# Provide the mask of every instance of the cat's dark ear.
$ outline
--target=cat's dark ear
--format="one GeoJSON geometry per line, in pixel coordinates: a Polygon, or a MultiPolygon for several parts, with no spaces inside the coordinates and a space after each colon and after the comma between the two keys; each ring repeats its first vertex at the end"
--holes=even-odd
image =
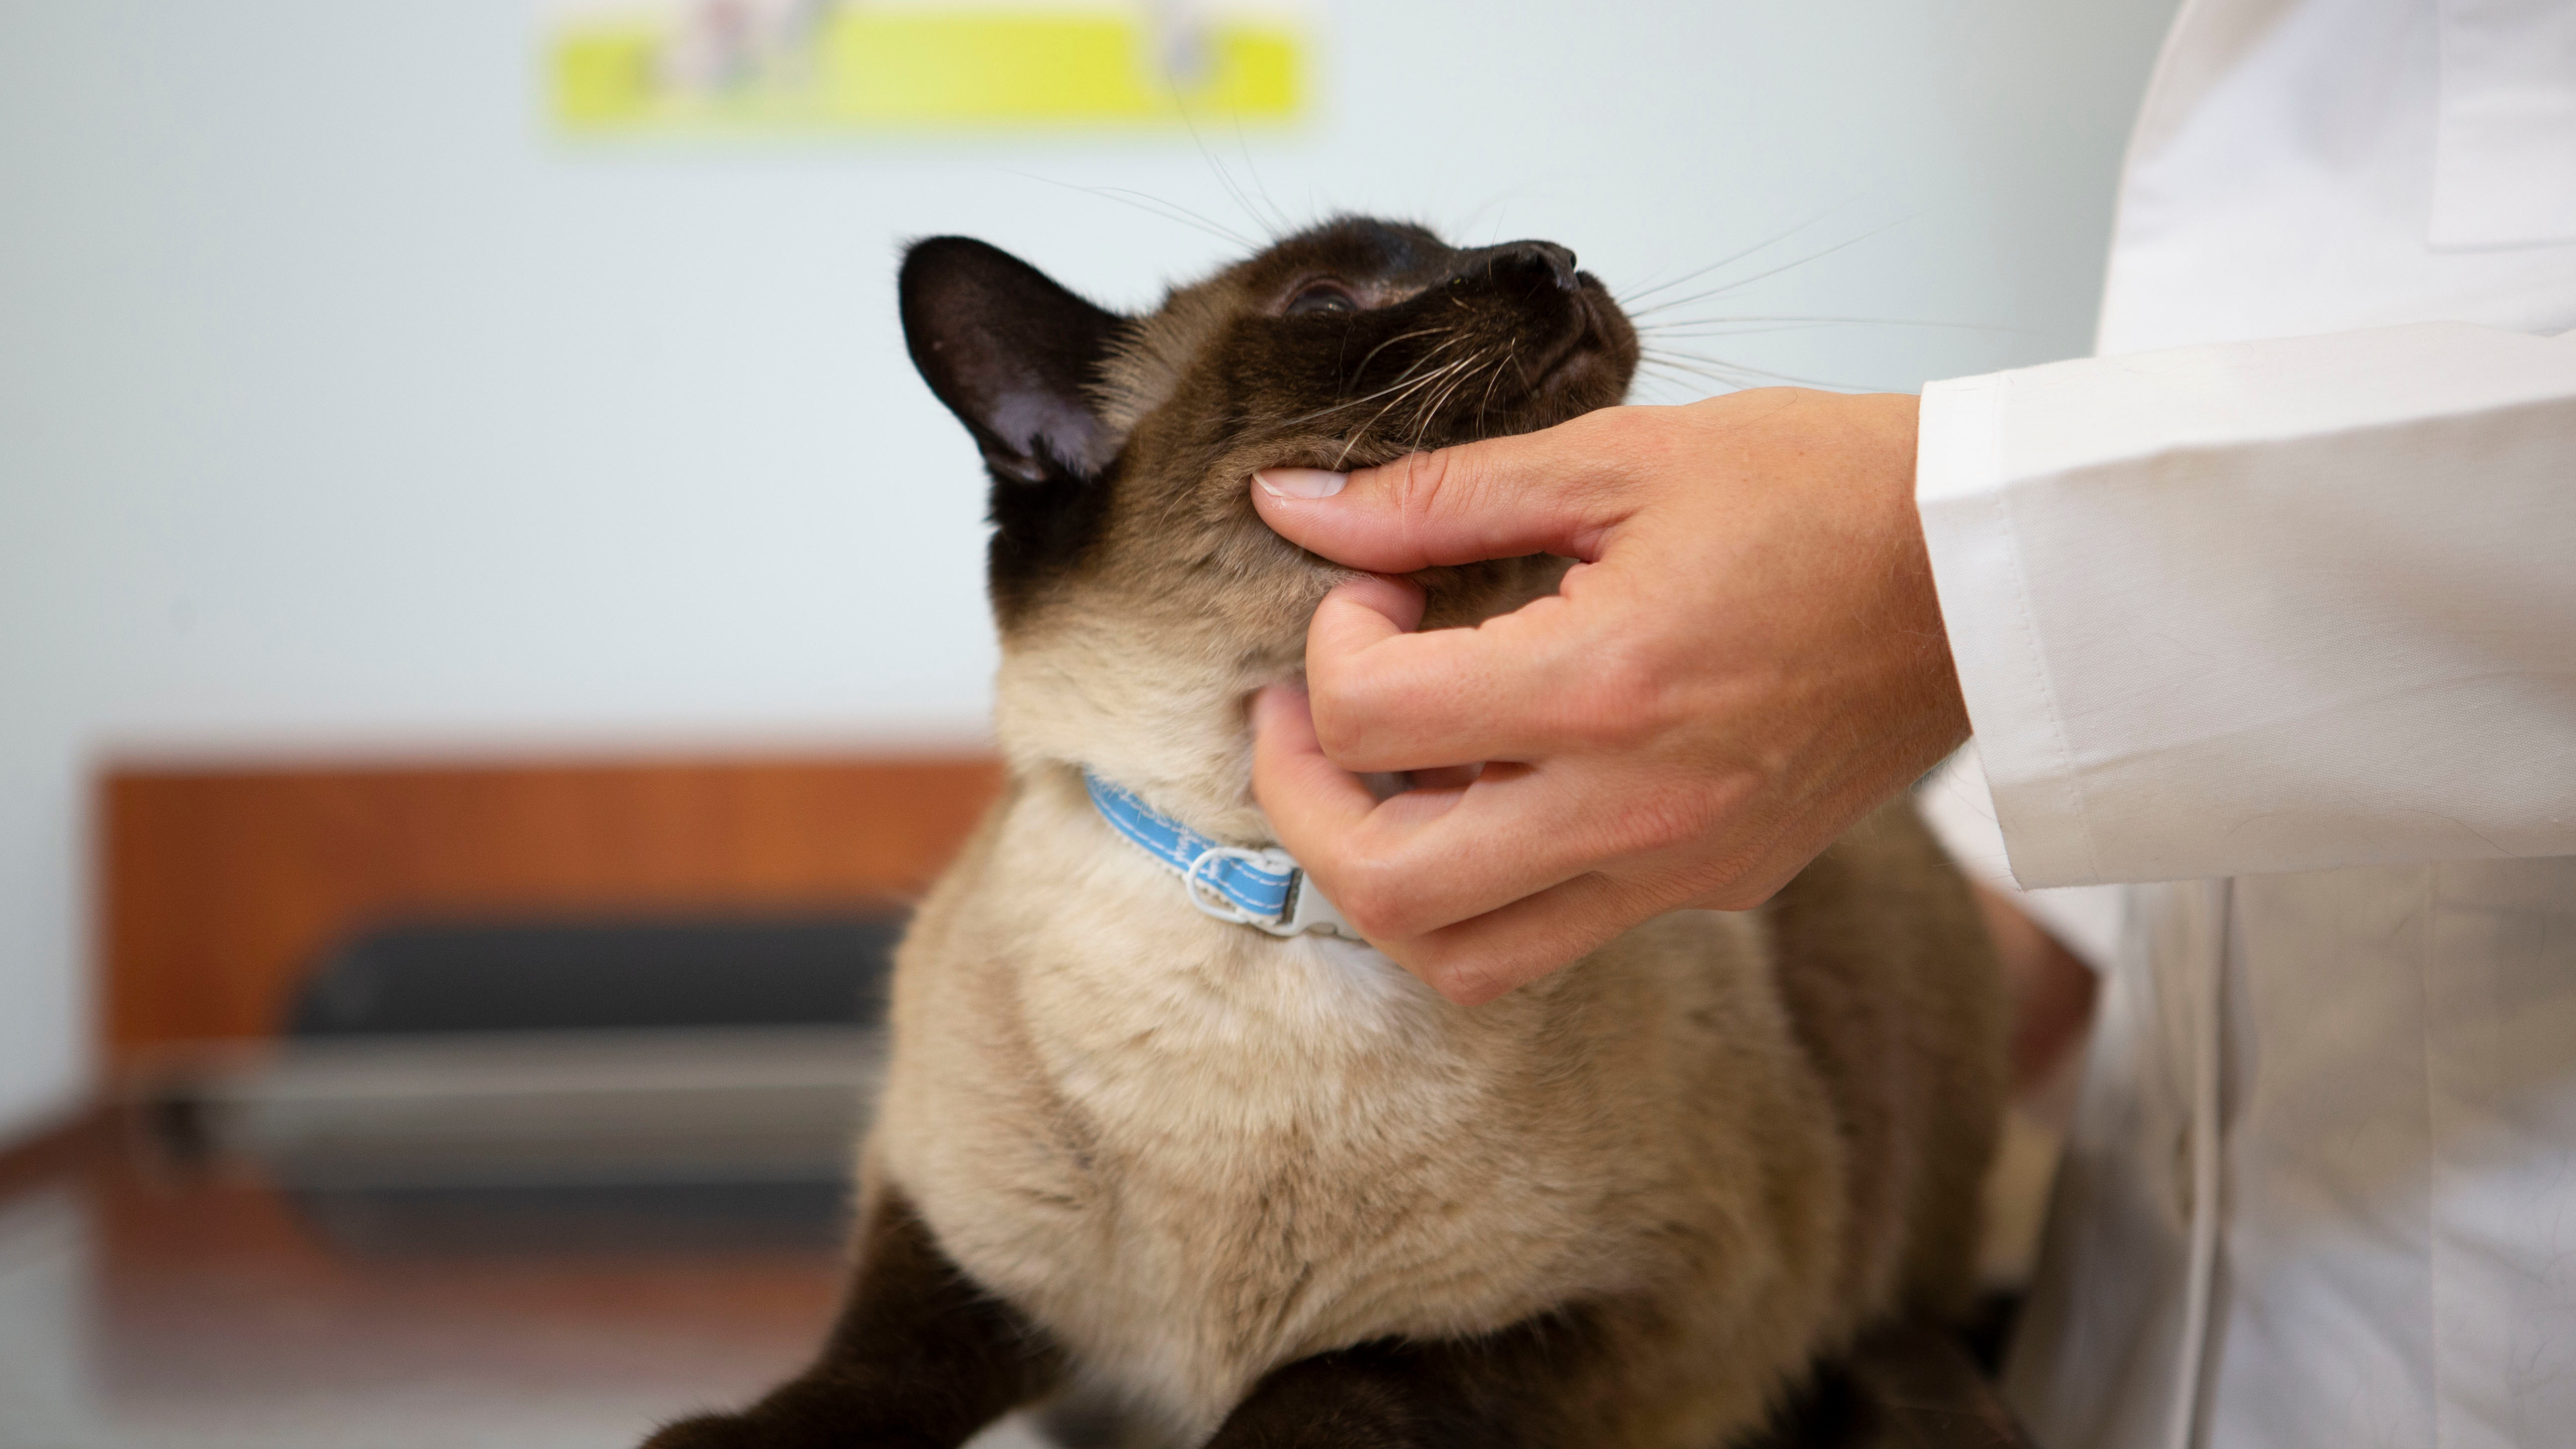
{"type": "Polygon", "coordinates": [[[969,237],[934,237],[907,248],[899,280],[901,315],[912,360],[933,391],[972,432],[996,477],[1037,484],[1066,474],[1089,479],[1106,466],[1118,446],[1089,393],[1125,319],[1091,304],[1011,254],[969,237]]]}

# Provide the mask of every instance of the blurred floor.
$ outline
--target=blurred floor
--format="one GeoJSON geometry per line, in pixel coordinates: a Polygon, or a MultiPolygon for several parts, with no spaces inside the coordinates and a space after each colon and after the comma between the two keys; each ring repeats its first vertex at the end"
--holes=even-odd
{"type": "MultiPolygon", "coordinates": [[[[460,1449],[614,1449],[635,1444],[662,1418],[743,1401],[793,1370],[817,1343],[839,1292],[839,1258],[806,1202],[755,1193],[728,1203],[721,1191],[676,1200],[667,1190],[592,1188],[567,1201],[466,1194],[432,1200],[324,1198],[281,1192],[242,1163],[181,1164],[131,1132],[95,1131],[51,1178],[0,1202],[0,1449],[460,1449]]],[[[987,1437],[993,1445],[1033,1443],[1011,1427],[987,1437]]]]}

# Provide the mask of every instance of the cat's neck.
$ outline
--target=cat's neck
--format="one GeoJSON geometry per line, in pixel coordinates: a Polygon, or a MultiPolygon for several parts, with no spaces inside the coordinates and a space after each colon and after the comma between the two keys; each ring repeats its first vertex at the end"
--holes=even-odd
{"type": "Polygon", "coordinates": [[[1266,679],[1232,668],[1158,666],[1114,658],[1114,651],[1084,651],[1082,658],[1026,654],[1007,658],[997,684],[996,734],[1012,769],[1026,777],[1062,769],[1089,773],[1136,796],[1153,810],[1210,839],[1249,847],[1275,844],[1269,825],[1253,799],[1247,701],[1266,679]]]}

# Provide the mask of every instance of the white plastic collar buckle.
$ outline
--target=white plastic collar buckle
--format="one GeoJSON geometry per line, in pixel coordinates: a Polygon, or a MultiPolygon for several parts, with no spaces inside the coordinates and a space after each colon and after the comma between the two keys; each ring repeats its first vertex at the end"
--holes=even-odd
{"type": "Polygon", "coordinates": [[[1181,883],[1186,897],[1199,912],[1216,919],[1249,926],[1280,938],[1293,937],[1311,932],[1359,940],[1359,935],[1289,855],[1276,849],[1257,850],[1222,845],[1209,847],[1198,854],[1182,872],[1181,883]],[[1216,863],[1232,858],[1267,873],[1290,876],[1287,909],[1279,916],[1258,915],[1215,891],[1209,873],[1216,863]]]}

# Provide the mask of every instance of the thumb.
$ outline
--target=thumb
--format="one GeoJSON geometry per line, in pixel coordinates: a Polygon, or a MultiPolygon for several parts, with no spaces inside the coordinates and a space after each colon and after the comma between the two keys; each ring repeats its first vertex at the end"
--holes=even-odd
{"type": "Polygon", "coordinates": [[[1616,439],[1632,409],[1607,409],[1537,433],[1467,443],[1344,474],[1301,468],[1268,469],[1254,475],[1251,497],[1264,522],[1290,541],[1349,568],[1401,575],[1434,566],[1547,553],[1589,561],[1598,555],[1602,534],[1627,516],[1632,468],[1616,439]]]}

